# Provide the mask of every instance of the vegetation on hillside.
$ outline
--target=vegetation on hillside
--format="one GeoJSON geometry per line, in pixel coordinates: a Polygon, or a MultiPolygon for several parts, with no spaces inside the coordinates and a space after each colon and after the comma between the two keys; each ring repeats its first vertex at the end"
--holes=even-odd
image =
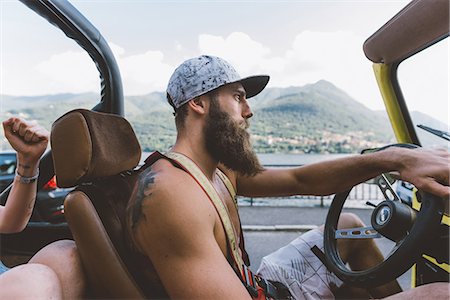
{"type": "MultiPolygon", "coordinates": [[[[364,148],[382,145],[393,141],[393,136],[387,117],[364,106],[327,81],[320,81],[314,84],[297,87],[267,89],[250,101],[255,115],[251,120],[250,131],[254,146],[259,153],[355,153],[364,148]]],[[[144,151],[167,150],[175,141],[176,134],[171,108],[166,102],[164,94],[155,92],[147,95],[126,97],[125,102],[126,117],[132,125],[144,151]]],[[[27,118],[37,120],[49,129],[53,121],[71,109],[80,108],[92,108],[98,101],[98,95],[90,94],[70,94],[34,97],[16,97],[4,96],[8,101],[4,105],[3,118],[11,114],[19,114],[27,118]]]]}

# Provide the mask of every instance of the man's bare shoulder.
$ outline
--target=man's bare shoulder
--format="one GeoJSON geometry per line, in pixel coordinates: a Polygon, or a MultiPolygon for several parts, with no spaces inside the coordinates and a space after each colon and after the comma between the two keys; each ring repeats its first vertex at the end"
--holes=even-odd
{"type": "Polygon", "coordinates": [[[211,209],[213,209],[200,186],[196,182],[187,172],[176,167],[168,161],[164,159],[160,159],[140,174],[137,185],[137,191],[133,200],[133,210],[132,215],[133,225],[143,222],[145,226],[153,226],[157,224],[163,225],[167,228],[169,225],[178,226],[186,220],[201,217],[206,220],[202,215],[211,215],[211,209]]]}
{"type": "Polygon", "coordinates": [[[131,213],[131,228],[138,247],[144,253],[152,258],[158,259],[169,253],[178,255],[178,251],[192,247],[193,236],[203,238],[210,235],[214,238],[212,234],[215,222],[215,212],[202,189],[198,185],[186,172],[174,166],[169,161],[159,160],[140,174],[138,181],[138,185],[131,213]]]}
{"type": "Polygon", "coordinates": [[[192,179],[190,175],[185,171],[175,166],[169,161],[165,159],[160,159],[154,163],[151,167],[153,173],[157,174],[157,188],[161,188],[163,189],[171,186],[173,190],[174,187],[181,185],[188,185],[192,187],[192,179]]]}

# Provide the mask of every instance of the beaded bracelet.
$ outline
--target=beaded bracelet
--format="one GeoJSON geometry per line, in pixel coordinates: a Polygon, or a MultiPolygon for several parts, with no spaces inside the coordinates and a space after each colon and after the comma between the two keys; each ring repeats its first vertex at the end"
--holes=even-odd
{"type": "Polygon", "coordinates": [[[20,183],[27,184],[32,183],[38,179],[39,175],[39,169],[37,169],[37,171],[36,175],[30,177],[22,176],[22,175],[18,173],[17,168],[16,171],[16,175],[18,178],[20,183]]]}

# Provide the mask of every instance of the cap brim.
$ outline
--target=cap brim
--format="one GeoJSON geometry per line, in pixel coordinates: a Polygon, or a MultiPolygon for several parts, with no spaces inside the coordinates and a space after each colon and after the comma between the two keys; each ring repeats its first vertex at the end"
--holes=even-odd
{"type": "Polygon", "coordinates": [[[242,79],[238,81],[242,84],[246,92],[246,97],[247,99],[255,96],[261,92],[266,86],[269,82],[270,76],[266,75],[258,75],[254,76],[250,76],[242,79]]]}

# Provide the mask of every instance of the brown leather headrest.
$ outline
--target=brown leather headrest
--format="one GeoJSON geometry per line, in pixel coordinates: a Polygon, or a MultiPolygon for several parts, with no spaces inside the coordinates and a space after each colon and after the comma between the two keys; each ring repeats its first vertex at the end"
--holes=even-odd
{"type": "Polygon", "coordinates": [[[136,167],[140,160],[141,150],[139,143],[131,126],[128,121],[121,117],[116,115],[96,112],[83,109],[78,109],[69,112],[56,120],[52,126],[51,135],[51,145],[54,165],[57,182],[59,187],[72,187],[84,182],[89,182],[94,179],[118,174],[136,167]]]}

